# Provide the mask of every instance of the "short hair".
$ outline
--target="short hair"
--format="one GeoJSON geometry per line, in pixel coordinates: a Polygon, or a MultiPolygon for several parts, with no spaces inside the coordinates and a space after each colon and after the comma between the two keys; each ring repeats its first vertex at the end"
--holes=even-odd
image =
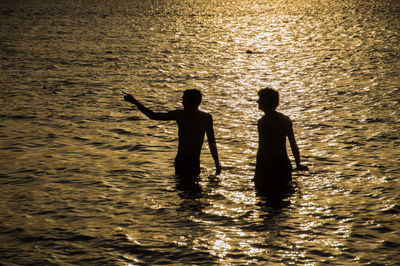
{"type": "Polygon", "coordinates": [[[274,110],[278,107],[279,103],[279,93],[277,90],[267,87],[266,88],[259,90],[258,94],[260,98],[262,101],[266,101],[271,108],[273,110],[274,110]]]}
{"type": "Polygon", "coordinates": [[[184,98],[194,105],[197,106],[199,106],[202,100],[202,93],[197,89],[188,89],[184,91],[183,99],[184,98]]]}

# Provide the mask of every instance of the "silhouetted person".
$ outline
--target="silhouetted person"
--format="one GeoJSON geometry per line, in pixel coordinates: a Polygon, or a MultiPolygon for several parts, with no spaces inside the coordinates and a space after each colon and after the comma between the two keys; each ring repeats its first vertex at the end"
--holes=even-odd
{"type": "Polygon", "coordinates": [[[155,120],[176,120],[178,127],[178,135],[179,139],[178,150],[174,163],[175,169],[175,173],[179,176],[194,178],[200,174],[200,156],[205,134],[207,134],[207,137],[210,150],[216,166],[216,172],[217,176],[221,172],[213,126],[213,120],[211,115],[198,109],[199,106],[202,100],[202,95],[200,91],[195,89],[185,90],[182,98],[183,110],[176,110],[163,113],[157,113],[152,111],[144,106],[130,94],[125,93],[124,100],[134,104],[138,107],[139,110],[149,118],[155,120]]]}
{"type": "Polygon", "coordinates": [[[292,126],[292,120],[287,116],[275,110],[279,104],[279,92],[270,88],[265,88],[258,91],[259,99],[258,101],[259,109],[266,113],[258,122],[259,144],[257,155],[255,175],[254,180],[257,191],[269,197],[278,197],[288,192],[290,182],[292,179],[292,166],[287,153],[286,144],[286,138],[289,139],[291,149],[295,159],[296,165],[298,170],[307,170],[308,168],[300,164],[300,153],[295,138],[292,126]]]}

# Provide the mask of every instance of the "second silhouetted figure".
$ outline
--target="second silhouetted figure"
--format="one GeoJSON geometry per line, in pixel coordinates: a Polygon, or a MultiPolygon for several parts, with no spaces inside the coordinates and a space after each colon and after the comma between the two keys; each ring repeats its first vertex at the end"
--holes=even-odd
{"type": "Polygon", "coordinates": [[[307,170],[306,166],[301,165],[300,160],[300,153],[295,138],[291,119],[287,116],[275,110],[279,104],[279,92],[270,88],[265,88],[258,92],[259,97],[258,104],[260,110],[264,111],[265,115],[258,121],[259,145],[257,155],[255,175],[254,180],[257,191],[272,197],[281,195],[286,192],[292,178],[292,167],[286,149],[286,138],[288,138],[295,161],[298,170],[307,170]]]}

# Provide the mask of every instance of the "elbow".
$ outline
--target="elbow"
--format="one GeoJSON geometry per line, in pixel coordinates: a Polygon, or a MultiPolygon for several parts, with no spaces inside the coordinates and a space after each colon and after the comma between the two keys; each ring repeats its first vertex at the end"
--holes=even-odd
{"type": "Polygon", "coordinates": [[[209,139],[208,141],[210,149],[211,148],[216,148],[216,143],[215,139],[209,139]]]}
{"type": "Polygon", "coordinates": [[[157,120],[158,116],[157,118],[156,112],[155,114],[153,111],[149,111],[144,114],[150,119],[153,120],[157,120]]]}

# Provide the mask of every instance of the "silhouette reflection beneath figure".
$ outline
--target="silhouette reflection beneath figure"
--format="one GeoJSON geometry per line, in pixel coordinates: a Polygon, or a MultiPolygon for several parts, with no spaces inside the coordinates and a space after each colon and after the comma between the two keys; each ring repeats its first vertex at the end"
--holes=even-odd
{"type": "Polygon", "coordinates": [[[191,199],[200,198],[202,195],[202,190],[200,184],[199,185],[200,180],[198,176],[190,177],[186,176],[176,175],[176,190],[178,191],[178,195],[182,198],[193,198],[191,199]]]}
{"type": "Polygon", "coordinates": [[[291,119],[287,116],[275,110],[279,104],[279,92],[270,88],[265,88],[258,92],[259,97],[258,104],[260,110],[264,111],[265,115],[258,121],[259,145],[257,154],[255,175],[254,178],[255,186],[258,193],[267,199],[278,202],[284,198],[294,190],[291,184],[292,178],[292,166],[287,153],[286,144],[286,138],[288,138],[290,145],[296,164],[297,170],[307,170],[308,168],[300,163],[300,153],[295,138],[291,119]]]}

